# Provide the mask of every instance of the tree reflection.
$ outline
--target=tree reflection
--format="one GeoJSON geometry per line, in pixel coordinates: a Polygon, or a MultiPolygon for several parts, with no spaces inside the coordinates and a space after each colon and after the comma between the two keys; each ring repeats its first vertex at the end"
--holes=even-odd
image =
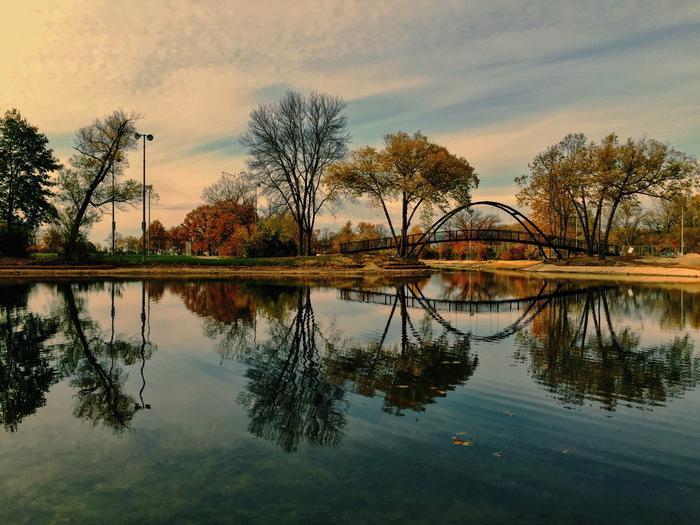
{"type": "Polygon", "coordinates": [[[303,440],[313,445],[334,446],[340,442],[345,424],[346,389],[369,397],[383,391],[386,412],[401,415],[405,409],[421,411],[430,403],[470,377],[478,364],[478,358],[470,353],[469,337],[456,338],[446,333],[434,335],[431,321],[426,315],[416,327],[409,313],[406,299],[407,287],[403,285],[397,287],[396,300],[391,309],[383,333],[378,341],[362,346],[343,340],[331,330],[323,331],[315,319],[310,287],[296,288],[296,303],[292,314],[269,319],[269,337],[250,351],[239,354],[250,367],[246,374],[249,380],[246,391],[239,396],[239,402],[248,409],[250,433],[275,442],[286,452],[296,451],[303,440]],[[390,329],[395,316],[400,317],[397,342],[388,343],[390,329]]]}
{"type": "Polygon", "coordinates": [[[331,348],[326,357],[325,364],[329,375],[338,385],[348,381],[353,391],[368,396],[375,396],[378,391],[384,394],[384,411],[400,416],[405,409],[422,411],[438,397],[443,397],[457,385],[464,383],[472,376],[478,364],[478,357],[471,354],[471,344],[468,336],[451,337],[446,331],[436,336],[433,331],[433,326],[426,312],[417,329],[412,320],[406,303],[410,287],[404,284],[396,287],[395,299],[380,340],[364,346],[339,346],[331,348]],[[399,341],[393,344],[386,343],[388,333],[397,310],[399,311],[400,331],[399,341]]]}
{"type": "MultiPolygon", "coordinates": [[[[140,361],[143,367],[152,354],[153,346],[143,337],[140,342],[121,339],[115,336],[113,323],[109,336],[105,335],[98,323],[86,316],[84,299],[74,293],[74,284],[59,284],[58,289],[64,300],[63,321],[63,329],[64,341],[60,346],[61,353],[58,365],[62,375],[70,379],[70,385],[78,390],[75,396],[74,416],[90,420],[94,425],[103,424],[118,433],[128,429],[136,411],[146,407],[142,400],[139,405],[134,397],[124,392],[128,375],[123,367],[133,365],[140,361]]],[[[145,305],[142,299],[141,311],[142,333],[144,337],[145,305]]]]}
{"type": "Polygon", "coordinates": [[[14,432],[25,417],[32,414],[46,403],[46,394],[57,378],[50,362],[50,353],[45,347],[46,342],[55,335],[58,325],[55,319],[41,316],[27,311],[29,293],[31,288],[29,284],[0,285],[0,421],[6,430],[14,432]]]}
{"type": "Polygon", "coordinates": [[[585,400],[592,400],[608,410],[614,410],[620,401],[642,405],[657,405],[681,396],[690,388],[695,387],[700,379],[700,359],[693,355],[693,345],[688,336],[677,336],[667,343],[645,346],[640,345],[640,337],[628,326],[615,330],[611,305],[624,310],[628,308],[627,302],[617,289],[589,288],[583,301],[576,302],[563,298],[551,302],[534,321],[529,329],[516,335],[517,347],[516,358],[528,362],[532,376],[565,403],[583,404],[585,400]]]}
{"type": "Polygon", "coordinates": [[[346,421],[344,413],[344,389],[328,381],[324,372],[319,351],[319,342],[327,344],[316,322],[311,301],[310,288],[297,288],[296,297],[296,310],[290,322],[284,317],[272,320],[269,339],[258,346],[257,351],[245,360],[250,367],[246,375],[249,379],[247,390],[239,396],[239,402],[249,410],[249,431],[255,435],[275,442],[286,452],[296,451],[302,441],[321,446],[336,446],[341,439],[346,421]]]}
{"type": "Polygon", "coordinates": [[[206,336],[217,341],[217,352],[221,357],[222,361],[232,359],[245,360],[246,354],[254,350],[258,313],[269,319],[278,319],[285,316],[296,303],[296,287],[278,285],[274,286],[258,283],[252,286],[248,283],[235,281],[210,281],[205,283],[199,282],[171,282],[166,286],[169,291],[181,297],[186,308],[192,312],[203,318],[203,331],[206,336]]]}

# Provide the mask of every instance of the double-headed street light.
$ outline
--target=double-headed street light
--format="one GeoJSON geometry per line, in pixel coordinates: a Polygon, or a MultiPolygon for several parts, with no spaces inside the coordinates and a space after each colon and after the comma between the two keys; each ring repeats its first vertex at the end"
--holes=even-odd
{"type": "Polygon", "coordinates": [[[144,263],[145,261],[147,251],[146,246],[146,140],[152,141],[154,137],[152,134],[143,134],[136,131],[135,136],[136,140],[143,138],[143,185],[142,183],[143,191],[143,203],[142,210],[143,208],[142,229],[142,256],[144,263]]]}

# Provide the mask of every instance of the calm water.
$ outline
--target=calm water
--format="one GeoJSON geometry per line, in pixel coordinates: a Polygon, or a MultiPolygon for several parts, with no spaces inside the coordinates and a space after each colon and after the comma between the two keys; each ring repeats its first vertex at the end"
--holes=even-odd
{"type": "Polygon", "coordinates": [[[253,281],[0,282],[0,522],[69,522],[414,523],[700,523],[700,287],[582,284],[471,273],[436,275],[429,279],[368,284],[346,281],[324,286],[253,281]]]}

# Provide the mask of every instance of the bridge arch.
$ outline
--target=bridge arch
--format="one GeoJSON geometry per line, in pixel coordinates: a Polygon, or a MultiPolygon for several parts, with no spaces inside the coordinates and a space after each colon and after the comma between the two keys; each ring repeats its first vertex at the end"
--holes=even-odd
{"type": "Polygon", "coordinates": [[[409,252],[408,255],[418,257],[428,243],[430,236],[438,231],[443,225],[457,214],[474,206],[491,206],[506,212],[518,222],[528,234],[532,238],[533,244],[537,246],[543,258],[547,258],[544,247],[552,248],[558,259],[561,259],[561,253],[551,240],[534,222],[521,212],[511,206],[495,201],[484,200],[469,203],[458,207],[445,214],[431,225],[409,252]]]}

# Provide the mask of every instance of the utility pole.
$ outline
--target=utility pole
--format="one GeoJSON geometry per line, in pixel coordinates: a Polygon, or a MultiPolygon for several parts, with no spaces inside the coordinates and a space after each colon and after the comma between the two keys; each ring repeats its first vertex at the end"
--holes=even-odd
{"type": "Polygon", "coordinates": [[[142,259],[145,263],[147,253],[146,240],[146,140],[150,141],[154,138],[152,134],[142,134],[136,131],[135,138],[138,139],[143,138],[143,179],[142,186],[143,190],[142,195],[142,259]]]}
{"type": "Polygon", "coordinates": [[[115,210],[115,168],[113,163],[112,166],[112,201],[111,205],[112,209],[112,245],[111,249],[113,258],[115,255],[115,237],[116,233],[115,210]]]}
{"type": "Polygon", "coordinates": [[[150,253],[151,247],[150,242],[151,238],[150,236],[151,214],[151,205],[152,185],[148,185],[148,203],[147,226],[147,253],[150,253]]]}

